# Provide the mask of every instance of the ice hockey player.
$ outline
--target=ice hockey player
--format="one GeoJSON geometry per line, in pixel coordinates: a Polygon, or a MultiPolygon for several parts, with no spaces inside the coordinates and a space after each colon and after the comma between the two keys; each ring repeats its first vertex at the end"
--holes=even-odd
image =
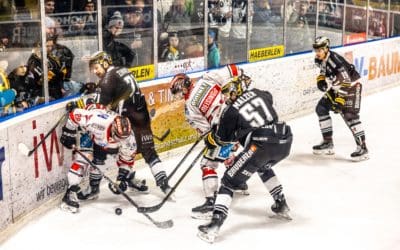
{"type": "MultiPolygon", "coordinates": [[[[134,180],[135,172],[132,168],[136,151],[136,143],[135,138],[132,132],[130,123],[128,118],[119,115],[112,111],[107,111],[101,104],[89,103],[84,109],[82,98],[76,102],[74,101],[67,104],[67,108],[69,112],[67,123],[62,129],[61,143],[68,149],[72,149],[77,143],[77,133],[80,133],[79,144],[79,150],[85,154],[91,160],[94,156],[93,163],[97,162],[96,158],[98,155],[92,155],[92,145],[94,144],[103,150],[100,152],[105,155],[110,154],[118,154],[116,163],[119,168],[116,182],[123,191],[130,187],[139,191],[146,191],[147,187],[144,181],[134,180]]],[[[78,154],[74,154],[74,159],[67,175],[69,186],[62,200],[61,209],[75,213],[79,211],[79,200],[96,199],[100,191],[99,186],[102,176],[97,169],[90,167],[89,163],[82,157],[78,154]],[[85,191],[81,190],[80,186],[83,176],[89,170],[89,188],[85,191]]],[[[119,194],[118,190],[112,185],[108,185],[114,193],[119,194]]]]}
{"type": "MultiPolygon", "coordinates": [[[[211,128],[217,124],[225,102],[225,98],[221,91],[223,85],[229,82],[232,77],[240,77],[250,82],[250,78],[243,73],[236,65],[229,65],[214,71],[206,72],[201,79],[195,83],[186,75],[182,73],[175,75],[171,81],[170,86],[171,93],[177,98],[182,97],[185,99],[185,113],[186,119],[189,123],[200,135],[204,135],[211,130],[211,128]]],[[[197,206],[192,209],[192,217],[198,219],[210,219],[212,214],[216,193],[218,189],[218,176],[216,170],[219,163],[224,161],[231,153],[234,143],[219,147],[207,149],[200,163],[202,174],[203,191],[206,199],[204,204],[197,206]]],[[[241,192],[247,195],[247,184],[245,183],[239,187],[241,192]]]]}
{"type": "Polygon", "coordinates": [[[221,91],[230,97],[230,103],[227,108],[223,111],[219,124],[216,129],[208,133],[205,138],[206,144],[210,149],[238,141],[244,149],[237,156],[231,157],[224,162],[227,168],[222,178],[215,204],[211,221],[204,225],[199,226],[198,236],[202,239],[210,243],[214,242],[222,225],[227,217],[230,206],[233,198],[234,190],[240,185],[244,183],[256,172],[257,172],[265,186],[272,196],[275,202],[271,207],[275,217],[280,217],[290,220],[289,209],[284,195],[282,191],[282,187],[275,174],[272,167],[289,155],[292,141],[292,135],[290,127],[283,122],[278,122],[278,116],[273,106],[273,99],[271,94],[267,91],[256,89],[247,90],[247,84],[236,77],[221,91]]]}
{"type": "Polygon", "coordinates": [[[317,88],[326,94],[321,98],[316,107],[316,111],[318,118],[323,140],[320,144],[313,146],[313,153],[318,155],[323,154],[334,154],[334,146],[332,138],[333,133],[331,117],[329,111],[340,114],[351,131],[355,140],[357,147],[355,152],[351,153],[351,160],[358,161],[369,159],[368,150],[365,141],[365,133],[362,127],[359,115],[361,102],[361,95],[362,89],[361,78],[355,67],[338,54],[330,49],[330,42],[327,37],[321,36],[316,38],[313,47],[316,54],[315,62],[320,69],[320,73],[317,79],[317,88]]]}
{"type": "MultiPolygon", "coordinates": [[[[158,186],[164,193],[168,193],[171,189],[168,183],[165,168],[160,159],[155,149],[154,141],[151,126],[151,121],[145,98],[140,89],[135,79],[133,74],[128,68],[122,67],[114,67],[110,56],[106,53],[102,51],[98,51],[92,55],[89,62],[89,66],[92,72],[97,75],[100,80],[97,85],[100,90],[99,103],[120,114],[128,117],[132,125],[137,144],[137,152],[142,154],[145,161],[149,166],[158,186]]],[[[100,158],[98,164],[104,164],[100,158]]],[[[96,155],[96,146],[93,151],[96,155]]]]}

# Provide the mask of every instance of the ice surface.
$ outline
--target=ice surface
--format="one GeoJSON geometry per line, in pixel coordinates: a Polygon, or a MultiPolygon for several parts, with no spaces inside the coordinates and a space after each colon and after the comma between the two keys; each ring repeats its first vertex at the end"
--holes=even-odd
{"type": "MultiPolygon", "coordinates": [[[[176,192],[177,203],[168,202],[160,211],[150,214],[157,220],[173,219],[175,225],[170,229],[159,229],[153,225],[121,196],[112,195],[104,183],[99,200],[81,204],[81,213],[71,215],[56,208],[29,223],[1,246],[1,250],[22,249],[62,250],[83,249],[191,249],[268,249],[272,250],[301,249],[336,250],[340,249],[363,250],[400,249],[400,138],[399,134],[400,122],[400,86],[364,98],[362,104],[361,117],[366,133],[367,143],[370,153],[370,160],[356,163],[350,161],[350,154],[356,148],[350,132],[339,115],[333,115],[334,137],[336,156],[313,156],[311,147],[321,140],[317,116],[314,114],[287,122],[292,126],[294,137],[291,155],[274,169],[284,188],[293,221],[287,222],[269,218],[272,200],[256,174],[249,180],[250,196],[236,196],[231,207],[229,216],[222,228],[219,236],[213,246],[196,238],[197,226],[205,222],[190,218],[190,208],[203,203],[200,168],[196,166],[182,183],[176,192]],[[117,207],[123,208],[122,214],[118,216],[114,212],[117,207]]],[[[132,194],[132,198],[139,203],[150,205],[157,204],[163,195],[155,185],[148,168],[138,169],[138,176],[147,179],[150,185],[150,194],[144,195],[132,194]]],[[[181,156],[164,161],[171,171],[181,156]]],[[[190,158],[172,180],[172,185],[190,163],[190,158]]],[[[192,158],[201,147],[197,146],[197,151],[192,153],[192,158]]],[[[217,172],[222,173],[222,165],[217,172]]]]}

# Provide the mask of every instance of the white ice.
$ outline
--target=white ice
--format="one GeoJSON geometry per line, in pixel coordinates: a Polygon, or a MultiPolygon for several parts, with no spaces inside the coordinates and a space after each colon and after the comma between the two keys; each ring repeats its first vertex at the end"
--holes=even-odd
{"type": "MultiPolygon", "coordinates": [[[[99,200],[82,204],[80,214],[69,214],[56,208],[30,222],[1,246],[1,250],[28,249],[56,250],[87,249],[226,249],[269,249],[273,250],[296,249],[315,249],[388,250],[400,249],[400,148],[399,144],[400,112],[400,86],[364,98],[362,103],[361,120],[365,128],[370,156],[370,160],[356,163],[350,161],[350,154],[356,148],[351,133],[338,115],[333,115],[336,156],[316,156],[312,154],[312,145],[321,142],[317,116],[313,114],[287,122],[292,126],[294,137],[291,155],[274,168],[283,186],[294,221],[286,222],[268,218],[272,200],[256,174],[249,180],[250,196],[235,196],[228,218],[221,229],[220,234],[215,243],[211,245],[197,238],[197,226],[205,222],[190,218],[190,209],[203,202],[201,182],[201,172],[197,164],[178,189],[176,194],[177,202],[168,202],[160,211],[150,214],[156,220],[174,219],[174,226],[169,229],[159,229],[152,224],[121,196],[112,195],[104,183],[99,200]],[[123,209],[122,215],[118,216],[113,211],[118,207],[123,209]]],[[[162,196],[151,177],[148,167],[138,170],[138,175],[150,183],[151,193],[147,195],[132,194],[132,198],[140,204],[151,205],[158,203],[162,196]]],[[[182,155],[164,161],[171,171],[182,155]]],[[[188,159],[187,163],[178,172],[172,182],[173,184],[192,160],[188,159]]],[[[199,147],[192,154],[193,158],[201,148],[199,147]]],[[[218,172],[224,171],[222,165],[218,172]]]]}

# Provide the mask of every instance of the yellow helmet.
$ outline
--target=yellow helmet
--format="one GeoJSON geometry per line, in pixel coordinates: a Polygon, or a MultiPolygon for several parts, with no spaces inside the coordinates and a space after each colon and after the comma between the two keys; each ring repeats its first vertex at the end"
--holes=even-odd
{"type": "Polygon", "coordinates": [[[112,60],[111,56],[106,53],[107,52],[101,51],[97,51],[99,52],[96,52],[90,56],[89,64],[89,68],[90,67],[95,64],[99,64],[103,66],[105,69],[104,62],[107,62],[108,65],[112,65],[112,60]]]}

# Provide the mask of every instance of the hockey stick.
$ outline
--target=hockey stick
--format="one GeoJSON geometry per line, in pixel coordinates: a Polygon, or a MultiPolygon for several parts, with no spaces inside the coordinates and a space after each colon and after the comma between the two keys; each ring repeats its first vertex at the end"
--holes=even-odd
{"type": "Polygon", "coordinates": [[[167,178],[167,180],[170,180],[172,177],[180,167],[184,161],[185,161],[188,156],[192,151],[198,144],[202,139],[204,137],[199,137],[201,138],[198,138],[188,151],[186,153],[180,161],[176,166],[171,172],[167,178]]]}
{"type": "Polygon", "coordinates": [[[168,129],[160,136],[158,136],[153,134],[153,137],[160,141],[164,141],[166,137],[170,134],[170,129],[168,129]]]}
{"type": "Polygon", "coordinates": [[[29,157],[30,156],[37,150],[53,132],[63,120],[67,117],[68,117],[68,113],[65,113],[56,123],[43,138],[31,151],[27,145],[23,143],[19,143],[18,146],[18,150],[24,155],[29,157]]]}
{"type": "MultiPolygon", "coordinates": [[[[77,149],[74,149],[74,152],[78,153],[81,157],[87,161],[90,165],[92,167],[99,171],[104,178],[115,187],[118,192],[124,196],[132,205],[138,209],[139,209],[139,205],[128,196],[125,192],[120,189],[120,187],[101,171],[92,161],[87,158],[87,156],[77,149]]],[[[173,225],[173,221],[171,220],[159,222],[160,221],[156,221],[146,213],[141,213],[156,226],[159,228],[163,228],[163,229],[172,227],[173,225]]]]}
{"type": "Polygon", "coordinates": [[[163,199],[159,204],[153,206],[147,207],[138,207],[137,209],[139,213],[145,213],[143,214],[155,212],[160,209],[163,205],[174,192],[179,185],[189,172],[200,158],[205,150],[205,148],[203,148],[195,158],[190,165],[182,175],[177,182],[171,189],[170,191],[163,199]]]}

